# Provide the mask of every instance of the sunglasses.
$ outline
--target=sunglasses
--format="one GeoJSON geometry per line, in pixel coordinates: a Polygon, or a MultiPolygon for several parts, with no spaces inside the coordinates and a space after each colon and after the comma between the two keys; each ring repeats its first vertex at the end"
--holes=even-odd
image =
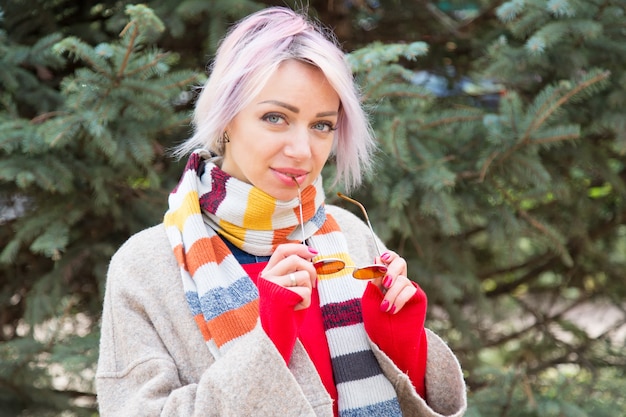
{"type": "MultiPolygon", "coordinates": [[[[352,276],[357,279],[366,280],[381,278],[386,274],[387,268],[385,265],[377,264],[368,265],[360,267],[346,265],[343,260],[336,258],[323,258],[314,262],[313,265],[319,275],[327,275],[339,272],[345,269],[354,269],[352,276]]],[[[381,252],[379,247],[371,224],[365,208],[361,203],[339,192],[336,194],[343,199],[359,206],[366,220],[368,226],[375,246],[379,256],[381,256],[381,252]]],[[[299,184],[294,177],[293,179],[298,188],[299,211],[300,215],[300,226],[302,233],[302,243],[306,245],[306,241],[304,229],[303,210],[301,194],[301,189],[299,184]]]]}

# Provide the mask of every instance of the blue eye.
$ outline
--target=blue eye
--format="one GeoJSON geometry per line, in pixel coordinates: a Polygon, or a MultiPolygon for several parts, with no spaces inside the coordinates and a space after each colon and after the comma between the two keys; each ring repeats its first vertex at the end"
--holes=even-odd
{"type": "Polygon", "coordinates": [[[322,132],[328,133],[328,132],[336,130],[335,126],[334,128],[332,124],[332,123],[323,121],[325,122],[318,122],[313,125],[313,129],[318,130],[322,132]]]}
{"type": "Polygon", "coordinates": [[[285,119],[284,118],[283,116],[278,114],[271,113],[263,116],[263,120],[264,120],[272,124],[278,124],[285,119]]]}

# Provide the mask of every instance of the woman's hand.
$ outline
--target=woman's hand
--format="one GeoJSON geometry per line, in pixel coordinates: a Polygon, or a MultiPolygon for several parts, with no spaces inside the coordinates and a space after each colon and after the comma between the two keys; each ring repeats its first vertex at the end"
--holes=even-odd
{"type": "Polygon", "coordinates": [[[387,272],[384,277],[372,280],[377,285],[385,295],[380,307],[381,311],[387,312],[391,314],[395,314],[403,308],[407,301],[413,297],[417,290],[413,283],[407,278],[407,264],[404,259],[394,252],[388,250],[376,259],[376,263],[380,263],[387,266],[387,272]]]}
{"type": "Polygon", "coordinates": [[[311,260],[318,254],[314,249],[302,244],[291,243],[279,245],[270,258],[266,266],[259,276],[262,278],[268,280],[286,288],[296,293],[302,297],[302,301],[295,306],[295,310],[304,309],[310,307],[312,289],[317,284],[317,274],[311,260]]]}

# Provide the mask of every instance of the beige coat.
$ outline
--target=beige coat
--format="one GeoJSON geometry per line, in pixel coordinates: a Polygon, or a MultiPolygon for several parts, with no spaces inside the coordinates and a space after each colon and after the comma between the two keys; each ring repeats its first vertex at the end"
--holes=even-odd
{"type": "MultiPolygon", "coordinates": [[[[180,416],[232,416],[333,417],[331,400],[300,341],[296,343],[289,367],[260,326],[245,336],[220,359],[214,361],[195,323],[185,299],[179,271],[163,226],[159,225],[136,234],[123,245],[111,260],[106,287],[96,385],[101,417],[180,416]]],[[[410,381],[373,342],[372,348],[385,374],[396,389],[404,417],[462,416],[466,408],[465,384],[458,361],[444,342],[428,329],[428,357],[426,377],[427,402],[415,392],[410,381]]],[[[354,215],[337,207],[327,206],[327,211],[333,215],[348,238],[351,257],[358,264],[370,263],[376,251],[368,240],[349,236],[369,236],[367,226],[354,215]]]]}

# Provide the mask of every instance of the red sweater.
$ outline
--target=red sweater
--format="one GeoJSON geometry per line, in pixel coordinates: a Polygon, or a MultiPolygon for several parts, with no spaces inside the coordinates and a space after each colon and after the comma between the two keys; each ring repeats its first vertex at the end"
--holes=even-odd
{"type": "MultiPolygon", "coordinates": [[[[243,264],[245,270],[258,287],[260,295],[260,317],[263,328],[288,364],[295,341],[299,338],[312,361],[325,387],[334,401],[335,415],[338,416],[337,403],[337,392],[333,377],[330,354],[325,333],[317,288],[313,289],[310,308],[294,312],[294,306],[302,300],[298,294],[267,280],[257,278],[267,262],[243,264]]],[[[417,292],[397,314],[389,314],[380,310],[383,295],[377,286],[369,283],[362,297],[362,312],[365,329],[374,343],[391,358],[398,368],[408,375],[418,393],[425,399],[425,375],[427,356],[427,342],[424,327],[427,299],[422,289],[416,284],[417,292]]]]}

